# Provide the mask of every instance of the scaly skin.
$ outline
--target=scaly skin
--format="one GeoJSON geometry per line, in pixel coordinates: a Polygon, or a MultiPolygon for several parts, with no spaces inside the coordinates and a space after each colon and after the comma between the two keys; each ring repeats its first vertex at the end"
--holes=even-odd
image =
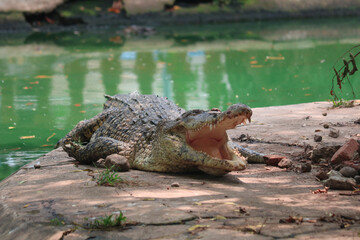
{"type": "Polygon", "coordinates": [[[223,175],[231,171],[236,171],[245,169],[247,163],[245,158],[239,154],[239,149],[228,138],[226,131],[250,119],[252,112],[248,106],[240,104],[231,105],[225,113],[215,109],[209,111],[197,110],[185,111],[166,99],[159,96],[134,94],[106,96],[107,100],[103,112],[88,120],[81,121],[63,138],[59,141],[56,147],[61,146],[69,155],[82,163],[89,164],[114,153],[125,156],[132,168],[148,171],[167,172],[187,172],[202,171],[212,175],[223,175]]]}

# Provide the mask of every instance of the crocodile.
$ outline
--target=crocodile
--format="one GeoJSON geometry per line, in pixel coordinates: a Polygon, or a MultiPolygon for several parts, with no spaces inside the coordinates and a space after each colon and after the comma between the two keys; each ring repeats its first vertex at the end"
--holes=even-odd
{"type": "Polygon", "coordinates": [[[148,171],[177,173],[201,171],[211,175],[221,176],[229,172],[242,170],[246,168],[248,157],[262,158],[259,154],[254,154],[234,144],[227,135],[226,130],[234,128],[238,125],[247,121],[251,122],[252,110],[244,104],[236,104],[229,106],[227,110],[223,112],[216,108],[206,111],[197,109],[186,111],[166,98],[153,95],[144,95],[136,93],[111,96],[105,95],[106,101],[102,112],[90,119],[81,121],[64,137],[57,142],[56,147],[60,146],[72,157],[81,163],[88,164],[95,162],[112,154],[117,154],[126,158],[131,168],[148,171]]]}

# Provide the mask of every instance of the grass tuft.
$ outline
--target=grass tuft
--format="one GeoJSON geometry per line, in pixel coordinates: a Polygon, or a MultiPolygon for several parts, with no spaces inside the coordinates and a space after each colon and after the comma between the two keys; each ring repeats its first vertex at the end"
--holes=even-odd
{"type": "MultiPolygon", "coordinates": [[[[104,217],[100,217],[94,220],[87,224],[88,227],[92,229],[105,229],[114,227],[123,226],[125,221],[126,221],[126,218],[121,211],[117,217],[113,217],[113,215],[112,214],[108,216],[106,214],[104,217]]],[[[86,217],[85,220],[88,220],[86,217]]]]}
{"type": "Polygon", "coordinates": [[[97,177],[96,178],[96,182],[98,185],[105,186],[115,186],[115,184],[123,181],[123,179],[119,176],[117,172],[114,171],[114,167],[116,166],[111,166],[110,168],[106,168],[106,170],[101,171],[97,177]]]}

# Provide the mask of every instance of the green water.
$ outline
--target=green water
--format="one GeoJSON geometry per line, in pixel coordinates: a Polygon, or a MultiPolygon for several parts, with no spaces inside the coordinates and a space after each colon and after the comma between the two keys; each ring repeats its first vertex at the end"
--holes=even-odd
{"type": "MultiPolygon", "coordinates": [[[[332,65],[343,52],[360,42],[360,24],[356,19],[332,20],[235,24],[208,26],[191,26],[180,28],[171,27],[159,28],[156,35],[148,37],[136,37],[122,36],[119,29],[54,33],[34,33],[24,36],[14,35],[1,35],[0,43],[0,180],[5,178],[21,166],[51,150],[54,144],[72,128],[80,120],[94,116],[101,111],[104,100],[103,94],[130,93],[136,91],[146,94],[155,94],[167,97],[186,109],[218,107],[225,110],[230,103],[242,102],[252,107],[280,105],[329,100],[330,96],[332,65]]],[[[360,86],[360,82],[356,77],[351,79],[355,92],[360,86]]],[[[352,98],[347,84],[343,92],[344,98],[352,98]]]]}

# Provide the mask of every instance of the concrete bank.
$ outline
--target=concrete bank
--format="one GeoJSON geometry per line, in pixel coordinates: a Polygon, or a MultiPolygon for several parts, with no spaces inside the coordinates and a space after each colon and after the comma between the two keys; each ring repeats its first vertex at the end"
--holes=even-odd
{"type": "MultiPolygon", "coordinates": [[[[98,186],[94,180],[98,170],[91,166],[78,165],[60,149],[56,149],[37,160],[23,167],[19,171],[0,183],[0,239],[86,239],[90,238],[109,239],[282,239],[290,238],[301,239],[355,239],[359,237],[360,229],[360,196],[350,191],[330,190],[326,193],[315,194],[311,192],[325,187],[316,180],[314,175],[319,167],[315,164],[310,172],[302,173],[261,164],[251,165],[243,172],[232,172],[220,178],[216,178],[201,174],[169,174],[145,172],[133,170],[119,174],[125,181],[115,187],[98,186]],[[95,229],[91,223],[95,220],[111,215],[118,216],[121,211],[127,218],[125,225],[111,228],[106,231],[95,229]],[[36,169],[32,166],[39,162],[41,167],[36,169]]],[[[359,102],[352,108],[329,109],[330,103],[321,102],[295,105],[254,109],[253,122],[229,132],[232,138],[239,140],[241,144],[268,154],[278,154],[286,156],[298,164],[306,159],[305,146],[314,147],[318,144],[313,139],[314,133],[322,135],[324,144],[341,144],[350,138],[360,139],[360,125],[354,122],[360,118],[360,109],[359,102]],[[340,131],[339,138],[328,137],[328,129],[323,127],[324,123],[340,131]],[[257,141],[243,141],[242,133],[257,141]]]]}
{"type": "Polygon", "coordinates": [[[356,0],[301,0],[255,0],[209,1],[154,0],[150,1],[142,0],[125,0],[119,1],[115,0],[93,1],[72,1],[54,0],[50,1],[38,0],[24,0],[20,1],[0,0],[0,32],[35,31],[52,31],[80,29],[100,29],[109,27],[126,26],[133,24],[152,26],[182,24],[218,23],[261,20],[276,19],[315,18],[349,16],[358,16],[360,12],[360,2],[356,0]]]}

